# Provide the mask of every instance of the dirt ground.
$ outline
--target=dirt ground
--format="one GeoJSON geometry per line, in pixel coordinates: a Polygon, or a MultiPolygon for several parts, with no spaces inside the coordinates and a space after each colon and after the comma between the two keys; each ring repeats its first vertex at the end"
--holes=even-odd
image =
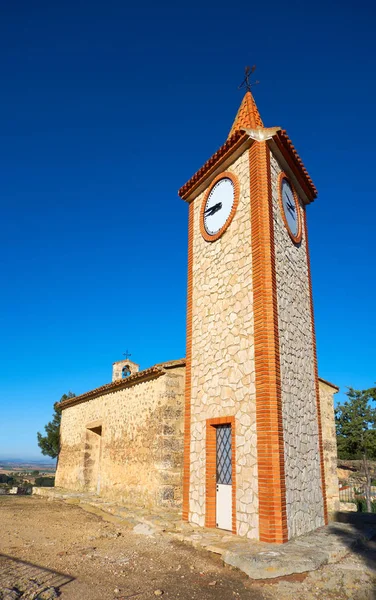
{"type": "Polygon", "coordinates": [[[42,598],[48,600],[59,595],[62,600],[146,600],[162,596],[168,600],[218,600],[234,598],[238,600],[309,600],[319,598],[323,600],[376,600],[376,541],[356,549],[337,565],[329,565],[315,572],[271,582],[255,582],[237,570],[224,567],[219,557],[172,540],[166,535],[145,536],[137,534],[119,522],[107,521],[76,506],[35,497],[1,496],[0,501],[0,600],[9,600],[42,598]],[[48,593],[39,593],[47,589],[48,593]]]}

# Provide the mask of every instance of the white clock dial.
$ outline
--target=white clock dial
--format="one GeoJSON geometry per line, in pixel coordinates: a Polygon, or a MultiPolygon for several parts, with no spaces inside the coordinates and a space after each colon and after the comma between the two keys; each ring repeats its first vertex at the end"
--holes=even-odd
{"type": "Polygon", "coordinates": [[[205,205],[203,216],[205,229],[208,235],[215,235],[222,229],[230,215],[234,204],[235,194],[233,181],[228,177],[224,177],[215,184],[210,192],[205,205]]]}
{"type": "Polygon", "coordinates": [[[283,208],[288,227],[294,237],[297,237],[299,233],[299,222],[298,208],[292,188],[288,180],[284,178],[282,181],[282,190],[281,188],[282,204],[283,208]]]}

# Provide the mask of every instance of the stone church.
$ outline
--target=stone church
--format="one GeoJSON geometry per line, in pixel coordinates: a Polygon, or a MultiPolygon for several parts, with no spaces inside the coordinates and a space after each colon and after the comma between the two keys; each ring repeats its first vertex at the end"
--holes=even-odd
{"type": "Polygon", "coordinates": [[[339,388],[318,377],[309,252],[307,213],[318,192],[286,132],[279,127],[265,128],[251,92],[247,90],[226,141],[178,192],[188,206],[188,262],[186,358],[158,364],[140,371],[138,365],[128,359],[114,363],[111,383],[62,402],[61,447],[55,485],[73,490],[90,491],[124,503],[150,507],[165,506],[181,508],[183,519],[207,527],[218,527],[238,535],[279,544],[328,523],[328,516],[338,505],[338,492],[333,397],[339,388]]]}

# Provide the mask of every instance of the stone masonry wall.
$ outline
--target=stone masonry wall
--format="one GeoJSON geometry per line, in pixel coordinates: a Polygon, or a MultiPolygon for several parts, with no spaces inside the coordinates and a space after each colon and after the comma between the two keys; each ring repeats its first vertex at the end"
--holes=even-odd
{"type": "Polygon", "coordinates": [[[240,185],[240,195],[238,207],[231,224],[221,237],[213,243],[204,240],[200,232],[200,210],[205,191],[194,200],[193,268],[191,426],[190,520],[202,526],[205,524],[206,420],[210,418],[235,416],[236,446],[236,488],[237,492],[236,509],[237,531],[239,535],[258,538],[258,500],[254,357],[252,268],[251,245],[249,163],[247,151],[227,169],[238,177],[240,185]]]}
{"type": "Polygon", "coordinates": [[[289,538],[303,534],[324,524],[316,399],[314,372],[314,361],[307,258],[304,235],[300,244],[294,244],[290,238],[282,218],[278,200],[278,176],[282,169],[275,158],[271,153],[271,169],[276,265],[278,315],[279,327],[283,427],[285,456],[286,500],[289,538]]]}
{"type": "Polygon", "coordinates": [[[91,399],[63,410],[61,426],[61,449],[55,485],[70,489],[99,491],[102,496],[139,506],[171,505],[181,506],[181,489],[183,454],[183,413],[185,368],[181,367],[169,370],[161,377],[91,399]]]}
{"type": "Polygon", "coordinates": [[[337,448],[335,424],[333,395],[338,391],[323,380],[319,380],[320,401],[321,407],[321,414],[323,438],[323,447],[325,474],[326,490],[327,504],[329,514],[339,510],[339,492],[337,470],[337,448]]]}

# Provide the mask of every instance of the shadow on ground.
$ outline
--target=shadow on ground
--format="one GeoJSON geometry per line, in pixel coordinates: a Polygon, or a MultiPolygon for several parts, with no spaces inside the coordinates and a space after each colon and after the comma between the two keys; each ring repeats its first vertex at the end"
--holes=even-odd
{"type": "Polygon", "coordinates": [[[348,547],[350,551],[360,559],[366,567],[374,576],[373,594],[372,598],[376,600],[376,535],[372,535],[376,527],[376,514],[364,513],[357,513],[337,512],[335,515],[335,521],[330,524],[331,531],[340,538],[343,543],[348,547]],[[352,526],[359,534],[358,541],[354,544],[353,536],[341,529],[336,527],[336,522],[341,523],[346,523],[352,526]]]}
{"type": "Polygon", "coordinates": [[[0,554],[0,600],[15,600],[25,598],[38,598],[41,593],[46,592],[45,599],[57,597],[57,593],[54,597],[53,590],[58,591],[61,587],[74,580],[72,576],[53,570],[4,554],[0,554]],[[48,595],[47,590],[50,590],[50,596],[48,595]]]}

